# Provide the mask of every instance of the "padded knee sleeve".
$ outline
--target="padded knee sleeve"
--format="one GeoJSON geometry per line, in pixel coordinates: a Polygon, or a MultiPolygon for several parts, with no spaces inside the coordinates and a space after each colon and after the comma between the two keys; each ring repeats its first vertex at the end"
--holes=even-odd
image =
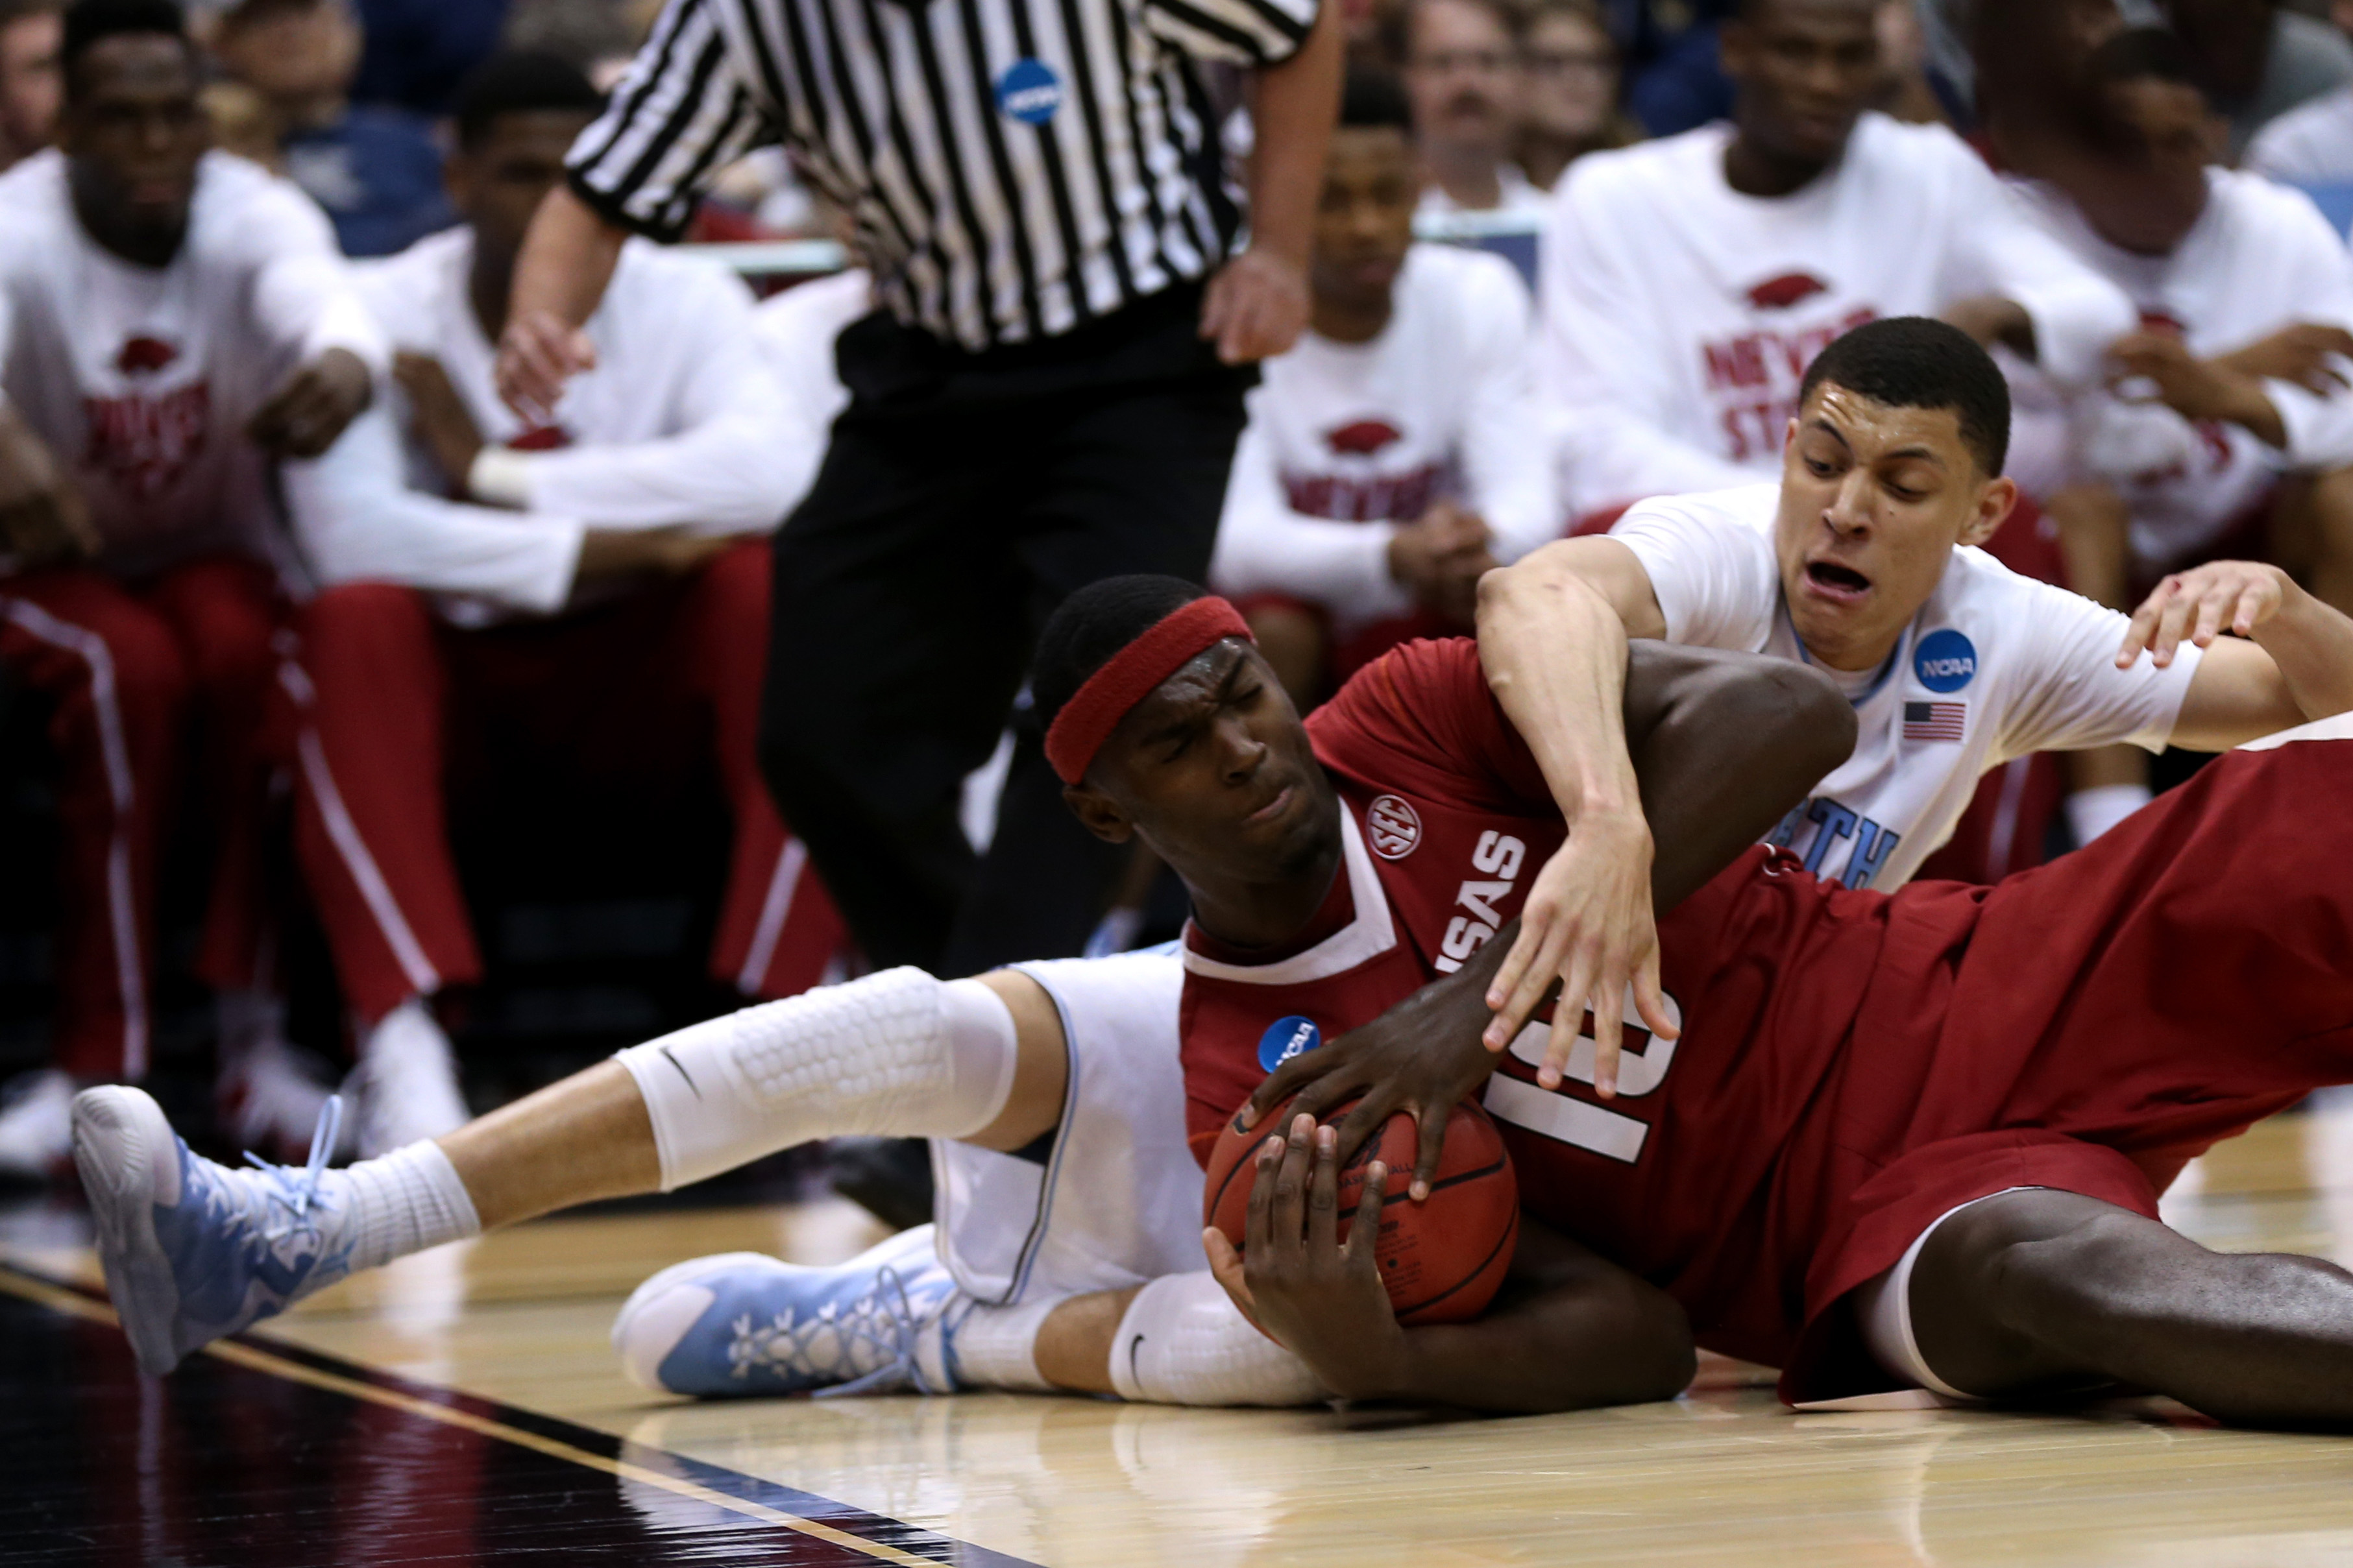
{"type": "Polygon", "coordinates": [[[993,991],[975,980],[943,983],[914,968],[900,968],[740,1011],[618,1052],[649,1108],[666,1192],[815,1138],[854,1135],[958,1138],[980,1130],[997,1118],[1009,1096],[1019,1047],[1012,1015],[993,991]]]}
{"type": "Polygon", "coordinates": [[[1330,1398],[1303,1362],[1249,1323],[1208,1271],[1158,1278],[1145,1286],[1132,1301],[1114,1333],[1109,1368],[1116,1392],[1127,1401],[1203,1406],[1286,1406],[1318,1403],[1330,1398]]]}

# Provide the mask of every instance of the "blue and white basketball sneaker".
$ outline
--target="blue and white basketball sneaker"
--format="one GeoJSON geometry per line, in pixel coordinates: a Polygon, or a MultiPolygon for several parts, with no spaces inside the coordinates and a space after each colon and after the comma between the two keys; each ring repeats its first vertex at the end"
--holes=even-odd
{"type": "Polygon", "coordinates": [[[308,1163],[301,1170],[268,1164],[248,1154],[253,1170],[227,1168],[189,1152],[153,1099],[137,1089],[111,1086],[83,1090],[72,1104],[74,1156],[92,1214],[107,1287],[142,1373],[159,1376],[171,1371],[184,1356],[214,1339],[237,1331],[349,1273],[351,1248],[333,1219],[342,1204],[333,1184],[322,1192],[325,1163],[340,1129],[341,1101],[331,1098],[322,1110],[308,1163]]]}
{"type": "Polygon", "coordinates": [[[951,1316],[969,1304],[937,1256],[933,1225],[924,1225],[898,1234],[847,1263],[832,1268],[798,1267],[756,1252],[723,1254],[676,1265],[650,1278],[631,1295],[616,1321],[612,1340],[632,1381],[649,1389],[699,1396],[954,1392],[951,1316]]]}

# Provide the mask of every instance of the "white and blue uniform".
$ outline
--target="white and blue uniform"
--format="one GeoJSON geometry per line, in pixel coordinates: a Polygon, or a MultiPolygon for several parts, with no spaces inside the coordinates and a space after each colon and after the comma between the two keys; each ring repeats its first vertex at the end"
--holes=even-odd
{"type": "MultiPolygon", "coordinates": [[[[1854,705],[1860,730],[1854,752],[1770,837],[1802,856],[1809,870],[1852,887],[1899,888],[1950,837],[1984,773],[2027,753],[2128,742],[2157,752],[2167,743],[2200,661],[2200,650],[2185,644],[2170,668],[2159,669],[2145,656],[2127,671],[2114,666],[2128,617],[2061,588],[2016,574],[1977,548],[1956,549],[1940,582],[1880,669],[1838,678],[1854,705]]],[[[1784,605],[1773,537],[1779,486],[1760,484],[1704,494],[1654,499],[1631,509],[1610,531],[1641,561],[1665,618],[1667,641],[1810,661],[1784,605]]]]}

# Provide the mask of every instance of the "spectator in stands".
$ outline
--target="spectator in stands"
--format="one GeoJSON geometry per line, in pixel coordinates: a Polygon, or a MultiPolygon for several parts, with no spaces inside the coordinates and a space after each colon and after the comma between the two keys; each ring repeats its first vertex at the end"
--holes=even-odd
{"type": "Polygon", "coordinates": [[[466,1119],[448,1040],[427,1004],[482,973],[448,839],[445,800],[488,769],[560,758],[567,776],[628,780],[689,766],[706,747],[733,808],[735,850],[711,961],[713,976],[747,996],[785,996],[819,981],[835,957],[840,924],[770,800],[754,753],[771,583],[766,541],[813,470],[818,448],[787,449],[777,387],[755,343],[750,291],[714,264],[631,240],[587,331],[596,364],[570,383],[550,422],[527,428],[497,396],[491,373],[515,257],[532,216],[601,99],[578,69],[550,55],[494,56],[460,93],[448,184],[465,225],[362,270],[364,290],[396,353],[409,479],[404,484],[389,410],[290,488],[304,542],[327,586],[301,615],[297,848],[348,1001],[360,1021],[359,1146],[377,1152],[448,1131],[466,1119]]]}
{"type": "Polygon", "coordinates": [[[1640,131],[1619,109],[1620,74],[1617,52],[1597,0],[1543,0],[1529,17],[1523,38],[1524,113],[1516,159],[1534,187],[1550,191],[1571,162],[1589,152],[1622,146],[1640,139],[1640,131]]]}
{"type": "Polygon", "coordinates": [[[1391,78],[1357,70],[1349,76],[1322,189],[1311,268],[1312,328],[1291,352],[1267,362],[1237,454],[1212,567],[1212,583],[1241,603],[1270,660],[1303,709],[1357,667],[1406,637],[1469,631],[1478,575],[1557,534],[1559,519],[1528,360],[1530,306],[1517,274],[1499,257],[1411,241],[1416,190],[1407,102],[1391,78]]]}
{"type": "MultiPolygon", "coordinates": [[[[2353,185],[2353,83],[2312,98],[2270,121],[2248,142],[2244,166],[2274,179],[2310,185],[2353,185]]],[[[2330,16],[2339,33],[2353,33],[2353,0],[2335,0],[2330,16]]]]}
{"type": "Polygon", "coordinates": [[[1415,135],[1426,183],[1421,209],[1430,213],[1536,209],[1543,195],[1511,160],[1522,123],[1521,15],[1507,0],[1408,0],[1397,16],[1415,135]]]}
{"type": "Polygon", "coordinates": [[[355,0],[365,44],[352,91],[354,101],[403,108],[418,114],[438,117],[449,111],[453,92],[474,68],[500,48],[510,9],[506,0],[355,0]]]}
{"type": "Polygon", "coordinates": [[[2353,352],[2353,257],[2309,202],[2255,175],[2214,167],[2223,132],[2196,80],[2196,64],[2171,33],[2142,29],[2116,36],[2091,58],[2106,153],[2058,166],[2052,180],[2026,187],[2040,226],[2130,296],[2144,326],[2112,351],[2124,379],[2117,391],[2089,394],[2065,420],[2072,460],[2065,479],[2094,492],[2094,504],[2052,506],[2068,533],[2077,588],[2120,608],[2135,601],[2164,574],[2216,556],[2263,553],[2263,526],[2276,517],[2291,474],[2311,481],[2291,487],[2318,554],[2310,563],[2310,587],[2340,609],[2353,603],[2353,395],[2344,390],[2353,352]]]}
{"type": "Polygon", "coordinates": [[[61,34],[61,0],[0,0],[0,169],[5,169],[48,144],[58,110],[60,89],[58,58],[61,34]]]}
{"type": "Polygon", "coordinates": [[[1651,495],[1730,486],[1775,473],[1799,382],[1812,355],[1846,328],[1877,315],[1945,313],[1983,341],[2012,341],[2071,387],[2097,379],[2105,346],[2135,325],[2123,295],[2030,224],[1978,157],[1946,128],[1905,126],[1863,107],[1882,84],[1874,0],[1755,0],[1724,29],[1724,59],[1739,89],[1733,123],[1579,160],[1553,196],[1540,265],[1546,376],[1571,419],[1565,486],[1571,507],[1589,513],[1651,495]]]}
{"type": "Polygon", "coordinates": [[[290,557],[271,500],[273,464],[324,451],[367,405],[386,353],[319,213],[296,190],[243,162],[206,151],[197,55],[169,0],[81,0],[65,14],[60,148],[34,154],[0,178],[0,658],[9,680],[48,697],[60,765],[61,911],[57,930],[55,1063],[0,1118],[0,1168],[39,1174],[65,1154],[72,1081],[137,1080],[151,1065],[157,861],[172,821],[213,849],[215,878],[199,971],[222,996],[224,1093],[233,1131],[259,1147],[276,1137],[299,1146],[321,1097],[277,1039],[266,989],[255,863],[263,775],[258,736],[281,615],[279,569],[290,557]]]}
{"type": "Polygon", "coordinates": [[[349,99],[363,39],[349,0],[242,0],[220,16],[213,46],[227,73],[261,97],[277,121],[285,173],[327,210],[345,254],[359,257],[387,255],[448,224],[453,217],[442,185],[441,155],[426,121],[410,111],[388,106],[353,105],[349,99]]]}
{"type": "Polygon", "coordinates": [[[2353,81],[2353,41],[2324,20],[2284,8],[2275,0],[2164,0],[2164,11],[2198,67],[2200,82],[2213,103],[2228,119],[2228,162],[2237,162],[2259,130],[2288,110],[2353,81]]]}

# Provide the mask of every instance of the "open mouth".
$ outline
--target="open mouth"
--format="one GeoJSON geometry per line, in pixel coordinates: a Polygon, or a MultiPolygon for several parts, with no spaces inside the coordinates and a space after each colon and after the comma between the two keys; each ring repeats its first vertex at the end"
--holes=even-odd
{"type": "Polygon", "coordinates": [[[1870,578],[1852,568],[1831,561],[1818,561],[1809,563],[1806,570],[1809,582],[1819,590],[1832,597],[1844,598],[1858,597],[1871,590],[1872,584],[1870,578]]]}

